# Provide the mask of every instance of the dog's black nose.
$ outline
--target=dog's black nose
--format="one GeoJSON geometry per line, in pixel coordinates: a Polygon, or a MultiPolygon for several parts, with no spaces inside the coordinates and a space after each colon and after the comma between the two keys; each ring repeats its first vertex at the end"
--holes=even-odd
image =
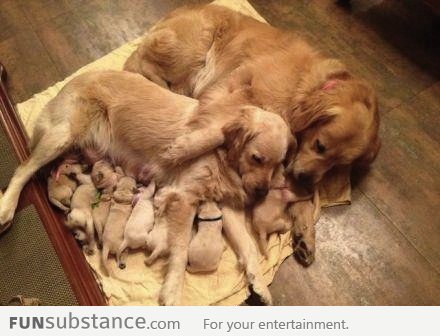
{"type": "Polygon", "coordinates": [[[268,193],[268,188],[266,187],[259,187],[255,188],[255,196],[258,198],[264,198],[268,193]]]}
{"type": "Polygon", "coordinates": [[[307,173],[299,173],[297,178],[300,183],[306,185],[312,184],[313,178],[313,176],[311,174],[307,173]]]}

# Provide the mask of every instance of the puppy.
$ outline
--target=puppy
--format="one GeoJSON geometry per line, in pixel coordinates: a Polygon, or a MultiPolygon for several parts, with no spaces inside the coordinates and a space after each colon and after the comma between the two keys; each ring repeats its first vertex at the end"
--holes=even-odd
{"type": "Polygon", "coordinates": [[[151,252],[149,257],[145,260],[145,264],[148,266],[152,265],[159,257],[164,257],[168,256],[169,252],[168,234],[170,229],[170,225],[164,215],[166,212],[168,207],[172,205],[172,203],[178,200],[177,194],[173,188],[169,187],[164,187],[158,191],[154,198],[155,216],[153,229],[151,231],[147,236],[146,245],[147,243],[147,249],[151,252]]]}
{"type": "Polygon", "coordinates": [[[99,200],[93,207],[92,214],[99,245],[102,246],[102,236],[105,223],[106,223],[110,208],[110,202],[113,195],[113,192],[119,179],[124,175],[122,171],[118,166],[114,171],[111,164],[104,160],[98,160],[93,166],[91,174],[91,178],[95,185],[101,192],[99,200]]]}
{"type": "Polygon", "coordinates": [[[127,250],[120,254],[119,249],[124,238],[124,232],[127,221],[131,213],[134,194],[136,190],[136,182],[133,178],[125,176],[118,181],[111,203],[109,214],[105,226],[104,225],[103,239],[102,258],[104,267],[109,274],[108,258],[110,254],[116,254],[116,261],[120,269],[124,269],[126,265],[127,250]]]}
{"type": "Polygon", "coordinates": [[[188,263],[187,270],[192,273],[207,272],[215,271],[218,267],[222,255],[225,248],[225,244],[223,240],[222,231],[222,213],[215,202],[204,202],[199,206],[198,213],[198,228],[190,243],[188,253],[188,263]]]}
{"type": "Polygon", "coordinates": [[[310,199],[311,195],[302,196],[293,192],[284,175],[284,168],[281,164],[280,167],[277,169],[271,182],[271,187],[267,196],[261,203],[256,205],[252,211],[252,226],[258,236],[258,240],[261,253],[267,258],[267,236],[276,232],[284,233],[291,229],[292,221],[287,215],[286,210],[289,204],[299,201],[310,199]]]}
{"type": "Polygon", "coordinates": [[[92,212],[92,204],[95,200],[97,195],[97,191],[92,182],[88,184],[83,184],[78,187],[73,194],[71,201],[71,212],[67,215],[66,226],[74,232],[77,239],[87,244],[84,247],[84,251],[90,255],[94,253],[95,246],[94,231],[92,212]],[[82,230],[85,235],[80,234],[82,230]]]}
{"type": "Polygon", "coordinates": [[[154,222],[154,210],[152,201],[155,189],[155,183],[151,182],[147,187],[141,187],[138,191],[134,198],[134,207],[125,227],[124,235],[124,239],[119,249],[119,254],[121,254],[127,247],[131,249],[142,248],[146,247],[148,234],[152,230],[154,222]]]}
{"type": "Polygon", "coordinates": [[[69,175],[74,174],[82,174],[82,166],[79,164],[75,164],[64,161],[54,170],[53,170],[47,181],[48,189],[48,196],[51,203],[66,213],[70,211],[71,198],[77,186],[76,180],[69,178],[69,175]]]}

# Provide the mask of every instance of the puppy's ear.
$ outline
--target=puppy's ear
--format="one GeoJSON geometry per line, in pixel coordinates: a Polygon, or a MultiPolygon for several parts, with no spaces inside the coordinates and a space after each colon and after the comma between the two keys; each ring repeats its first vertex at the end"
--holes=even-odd
{"type": "Polygon", "coordinates": [[[374,161],[377,156],[378,153],[381,146],[381,141],[380,139],[377,135],[371,144],[370,144],[362,156],[357,159],[354,163],[357,166],[364,166],[364,167],[369,165],[374,161]]]}
{"type": "Polygon", "coordinates": [[[247,142],[248,142],[257,135],[251,130],[251,120],[250,111],[246,109],[242,109],[238,118],[229,123],[224,126],[222,130],[225,137],[224,145],[226,149],[229,162],[237,162],[243,149],[247,142]]]}

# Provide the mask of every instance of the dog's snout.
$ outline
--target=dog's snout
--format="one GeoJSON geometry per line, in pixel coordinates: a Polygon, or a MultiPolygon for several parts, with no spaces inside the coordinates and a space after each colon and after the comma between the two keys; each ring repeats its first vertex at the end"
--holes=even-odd
{"type": "Polygon", "coordinates": [[[268,187],[264,186],[260,186],[255,188],[255,195],[257,198],[261,198],[265,197],[268,193],[269,190],[268,187]]]}
{"type": "Polygon", "coordinates": [[[303,172],[302,172],[297,175],[297,180],[302,184],[307,185],[312,184],[313,178],[312,174],[303,172]]]}

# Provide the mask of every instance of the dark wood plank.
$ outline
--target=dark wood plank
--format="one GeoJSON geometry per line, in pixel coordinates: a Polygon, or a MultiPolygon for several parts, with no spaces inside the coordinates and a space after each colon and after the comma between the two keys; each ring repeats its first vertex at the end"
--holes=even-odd
{"type": "Polygon", "coordinates": [[[372,171],[362,182],[360,186],[365,193],[374,203],[427,259],[440,271],[440,228],[439,224],[440,206],[440,167],[439,134],[438,130],[440,126],[439,112],[440,100],[440,85],[437,84],[414,98],[407,104],[391,111],[382,118],[382,130],[383,146],[372,171]]]}
{"type": "Polygon", "coordinates": [[[12,74],[8,83],[8,87],[15,102],[20,102],[26,100],[33,94],[41,91],[58,81],[62,79],[45,49],[39,40],[35,32],[30,29],[24,28],[12,36],[0,42],[0,52],[1,62],[9,69],[12,74]]]}
{"type": "Polygon", "coordinates": [[[419,254],[399,231],[392,225],[358,189],[353,196],[353,204],[349,206],[330,208],[325,210],[317,226],[317,246],[316,261],[308,268],[303,268],[291,258],[284,262],[270,288],[274,294],[275,305],[440,305],[440,276],[423,257],[419,254]]]}

